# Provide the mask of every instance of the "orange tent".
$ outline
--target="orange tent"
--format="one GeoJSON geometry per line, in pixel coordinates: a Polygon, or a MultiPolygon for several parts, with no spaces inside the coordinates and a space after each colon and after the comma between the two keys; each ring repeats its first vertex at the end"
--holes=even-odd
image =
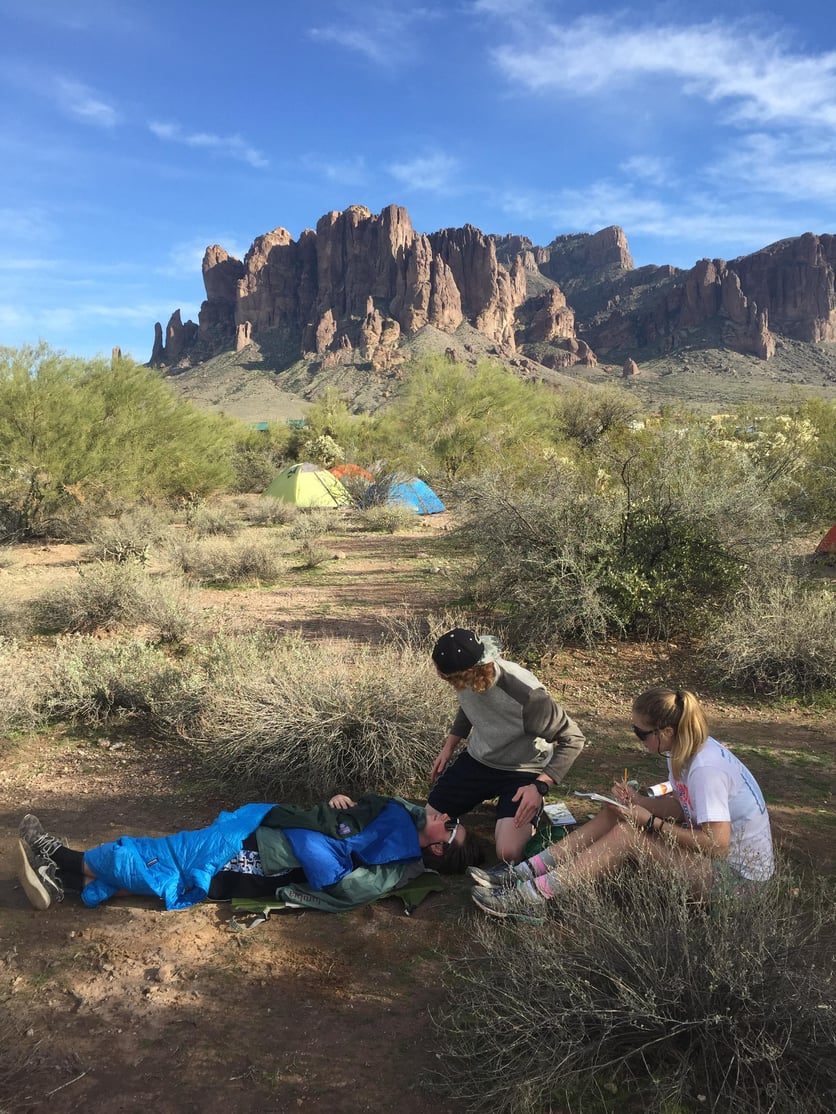
{"type": "Polygon", "coordinates": [[[341,463],[328,470],[338,479],[342,481],[346,479],[350,480],[355,479],[365,480],[369,482],[374,482],[375,478],[369,471],[353,463],[341,463]]]}
{"type": "Polygon", "coordinates": [[[814,551],[815,555],[836,554],[836,522],[831,528],[830,528],[814,551]]]}

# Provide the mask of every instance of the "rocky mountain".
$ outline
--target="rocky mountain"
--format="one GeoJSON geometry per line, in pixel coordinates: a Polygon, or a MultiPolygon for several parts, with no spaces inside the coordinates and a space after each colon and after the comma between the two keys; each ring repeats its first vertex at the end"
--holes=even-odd
{"type": "Polygon", "coordinates": [[[308,377],[347,365],[371,375],[397,380],[398,369],[423,331],[449,337],[448,356],[458,358],[461,350],[492,354],[517,367],[522,375],[548,378],[548,369],[594,368],[599,360],[620,368],[625,378],[636,374],[645,362],[687,350],[713,348],[770,361],[779,342],[836,342],[836,236],[805,234],[731,261],[702,259],[690,271],[668,266],[635,268],[623,230],[614,226],[595,233],[560,236],[546,246],[536,246],[525,237],[488,235],[469,225],[426,234],[415,232],[406,209],[392,204],[376,216],[360,205],[327,214],[295,241],[283,227],[258,237],[241,262],[216,244],[206,249],[202,267],[206,294],[197,325],[174,312],[164,330],[158,322],[150,364],[178,373],[224,354],[258,347],[261,366],[278,373],[304,365],[308,377]]]}

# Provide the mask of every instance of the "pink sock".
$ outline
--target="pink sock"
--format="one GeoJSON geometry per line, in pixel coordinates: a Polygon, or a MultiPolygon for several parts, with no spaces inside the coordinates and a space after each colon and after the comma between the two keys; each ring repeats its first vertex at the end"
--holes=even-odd
{"type": "Polygon", "coordinates": [[[514,868],[516,876],[523,880],[529,880],[544,875],[556,865],[553,857],[548,849],[519,864],[514,868]]]}
{"type": "Polygon", "coordinates": [[[533,886],[546,900],[556,897],[560,887],[553,875],[547,873],[534,879],[533,886]]]}

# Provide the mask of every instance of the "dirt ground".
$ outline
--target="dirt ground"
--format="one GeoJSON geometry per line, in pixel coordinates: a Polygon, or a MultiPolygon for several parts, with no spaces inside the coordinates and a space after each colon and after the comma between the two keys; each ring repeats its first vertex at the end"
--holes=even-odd
{"type": "MultiPolygon", "coordinates": [[[[443,998],[440,980],[445,954],[453,954],[473,915],[466,882],[455,878],[408,917],[397,897],[339,916],[297,911],[276,915],[255,930],[235,931],[228,905],[205,904],[184,912],[164,912],[148,899],[120,899],[89,911],[71,896],[43,914],[31,909],[13,876],[11,857],[18,820],[28,810],[40,815],[47,827],[81,848],[124,834],[157,834],[206,823],[220,810],[243,802],[197,794],[178,750],[125,734],[58,731],[36,737],[0,741],[0,1114],[91,1111],[107,1114],[224,1114],[237,1110],[360,1112],[397,1109],[405,1114],[453,1114],[457,1107],[426,1088],[438,1051],[430,1017],[443,998]]],[[[205,607],[224,607],[241,624],[301,630],[309,637],[374,638],[384,613],[436,611],[451,603],[437,544],[447,524],[442,516],[404,536],[357,535],[334,542],[343,555],[319,582],[312,576],[301,589],[272,588],[203,593],[205,607]]],[[[715,701],[708,706],[719,736],[732,741],[762,782],[779,836],[794,855],[834,872],[833,786],[836,767],[836,714],[715,701]]],[[[614,765],[658,781],[624,728],[630,696],[637,686],[688,672],[677,648],[616,647],[593,654],[570,649],[543,663],[539,674],[581,724],[591,741],[568,787],[605,789],[614,765]]],[[[0,574],[0,592],[27,599],[74,570],[78,550],[59,545],[17,548],[0,574]]],[[[491,831],[489,807],[472,817],[479,831],[491,831]]]]}

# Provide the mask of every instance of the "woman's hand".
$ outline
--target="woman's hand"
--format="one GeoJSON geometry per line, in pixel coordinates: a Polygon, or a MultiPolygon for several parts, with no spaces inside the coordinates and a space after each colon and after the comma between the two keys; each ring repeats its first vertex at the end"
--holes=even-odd
{"type": "Polygon", "coordinates": [[[642,800],[641,796],[633,789],[622,782],[616,782],[611,789],[611,795],[620,803],[627,806],[638,803],[642,800]]]}
{"type": "Polygon", "coordinates": [[[338,809],[344,809],[352,807],[357,803],[345,794],[336,794],[329,799],[328,804],[330,807],[338,809]]]}
{"type": "Polygon", "coordinates": [[[620,821],[629,823],[637,829],[641,829],[648,821],[652,815],[648,809],[638,804],[628,795],[632,792],[621,785],[614,786],[612,792],[614,797],[621,802],[623,801],[623,807],[608,804],[604,806],[617,816],[620,821]],[[617,792],[620,787],[621,793],[617,792]]]}

